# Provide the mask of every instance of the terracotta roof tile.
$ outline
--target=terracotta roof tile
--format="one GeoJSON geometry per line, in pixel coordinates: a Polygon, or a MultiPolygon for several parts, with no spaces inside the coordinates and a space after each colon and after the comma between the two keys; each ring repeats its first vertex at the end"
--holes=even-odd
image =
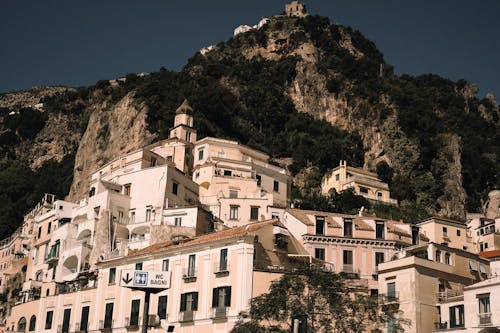
{"type": "Polygon", "coordinates": [[[142,249],[129,251],[129,255],[135,255],[150,254],[162,251],[168,248],[180,248],[225,239],[242,237],[259,230],[268,225],[281,225],[277,219],[271,219],[273,220],[262,221],[253,223],[238,227],[199,236],[181,241],[168,241],[154,244],[148,247],[142,249]]]}
{"type": "Polygon", "coordinates": [[[336,213],[327,212],[311,210],[305,210],[289,208],[285,210],[295,217],[300,221],[306,225],[314,226],[314,222],[309,217],[310,215],[325,216],[327,220],[328,225],[335,228],[342,228],[334,219],[334,217],[349,218],[355,219],[358,215],[351,215],[336,213]]]}
{"type": "Polygon", "coordinates": [[[492,250],[490,251],[484,251],[479,253],[479,256],[485,258],[489,259],[491,258],[495,258],[499,257],[500,259],[500,250],[492,250]]]}

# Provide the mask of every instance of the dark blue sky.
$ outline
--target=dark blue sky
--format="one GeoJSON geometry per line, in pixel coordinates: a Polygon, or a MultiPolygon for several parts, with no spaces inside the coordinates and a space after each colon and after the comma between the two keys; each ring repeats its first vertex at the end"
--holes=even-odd
{"type": "MultiPolygon", "coordinates": [[[[276,0],[225,1],[109,0],[61,1],[49,0],[13,0],[0,3],[0,93],[43,85],[89,85],[99,80],[121,76],[130,73],[154,71],[163,66],[169,69],[179,69],[200,48],[226,40],[231,36],[234,28],[241,24],[253,25],[261,18],[282,12],[286,1],[276,0]]],[[[305,2],[310,13],[328,16],[332,22],[350,25],[375,42],[385,56],[387,62],[395,66],[396,72],[412,74],[435,73],[454,80],[464,78],[479,85],[481,96],[490,91],[500,98],[500,0],[420,0],[310,0],[305,2]]]]}

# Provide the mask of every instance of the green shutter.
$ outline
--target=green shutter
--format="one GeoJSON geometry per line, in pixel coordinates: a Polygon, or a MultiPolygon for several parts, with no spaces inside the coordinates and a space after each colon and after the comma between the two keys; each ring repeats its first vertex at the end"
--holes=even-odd
{"type": "Polygon", "coordinates": [[[218,302],[219,292],[219,288],[213,288],[213,292],[212,307],[214,308],[219,306],[218,302]]]}
{"type": "Polygon", "coordinates": [[[226,304],[223,304],[227,307],[229,307],[231,304],[231,288],[230,286],[225,288],[225,299],[224,303],[226,304]]]}
{"type": "Polygon", "coordinates": [[[180,311],[182,312],[186,311],[186,294],[181,294],[181,296],[180,311]]]}
{"type": "Polygon", "coordinates": [[[198,292],[194,292],[193,295],[192,309],[193,311],[197,311],[198,307],[198,292]]]}

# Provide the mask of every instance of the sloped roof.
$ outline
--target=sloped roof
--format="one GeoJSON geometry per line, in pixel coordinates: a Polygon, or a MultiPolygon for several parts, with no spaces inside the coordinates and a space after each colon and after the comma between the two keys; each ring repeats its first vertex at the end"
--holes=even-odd
{"type": "Polygon", "coordinates": [[[309,210],[305,210],[290,208],[286,209],[287,213],[288,212],[304,224],[310,226],[314,226],[315,221],[310,218],[311,215],[316,216],[325,216],[327,224],[331,227],[338,228],[342,227],[332,218],[337,217],[345,217],[354,219],[356,216],[349,215],[336,213],[325,212],[321,211],[309,210]]]}
{"type": "Polygon", "coordinates": [[[193,110],[189,103],[187,99],[184,99],[183,103],[176,109],[176,114],[187,114],[191,115],[193,112],[193,110]]]}
{"type": "Polygon", "coordinates": [[[484,251],[479,253],[479,257],[480,256],[484,258],[490,259],[491,258],[500,258],[500,250],[493,250],[489,251],[484,251]]]}
{"type": "Polygon", "coordinates": [[[129,251],[129,256],[157,253],[167,249],[188,247],[194,245],[202,244],[225,239],[236,238],[240,238],[257,231],[268,225],[277,225],[284,227],[278,220],[274,219],[270,220],[257,222],[238,227],[203,235],[180,242],[176,241],[168,241],[154,244],[142,249],[129,251]]]}

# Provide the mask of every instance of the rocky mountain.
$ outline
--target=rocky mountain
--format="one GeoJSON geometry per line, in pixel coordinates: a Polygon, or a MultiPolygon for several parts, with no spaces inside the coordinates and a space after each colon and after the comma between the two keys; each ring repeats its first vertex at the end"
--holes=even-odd
{"type": "Polygon", "coordinates": [[[296,197],[315,190],[324,172],[338,165],[339,160],[377,172],[382,179],[390,183],[392,193],[403,205],[410,204],[422,207],[430,213],[463,218],[466,211],[479,211],[489,191],[499,186],[500,163],[500,111],[494,95],[478,98],[476,86],[463,80],[455,82],[430,74],[418,76],[397,76],[373,43],[349,27],[331,24],[327,18],[318,16],[290,17],[279,15],[258,29],[254,28],[215,46],[210,51],[195,54],[179,73],[164,69],[142,76],[131,74],[122,80],[102,81],[91,87],[73,88],[42,88],[0,95],[0,197],[0,235],[5,235],[44,191],[75,200],[85,195],[89,175],[95,169],[121,154],[167,136],[174,117],[174,109],[187,97],[195,110],[195,124],[201,137],[208,135],[235,139],[271,154],[277,163],[285,164],[297,179],[296,197]]]}

